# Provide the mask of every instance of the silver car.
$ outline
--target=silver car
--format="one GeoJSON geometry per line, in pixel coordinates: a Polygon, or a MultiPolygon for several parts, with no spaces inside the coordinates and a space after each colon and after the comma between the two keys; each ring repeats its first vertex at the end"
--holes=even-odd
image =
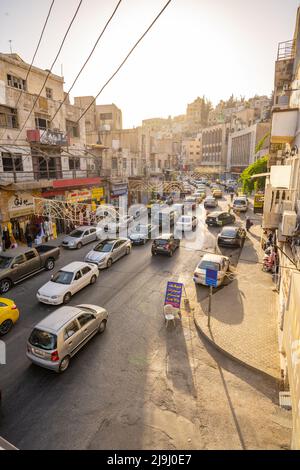
{"type": "Polygon", "coordinates": [[[27,358],[32,362],[42,367],[58,372],[63,372],[68,368],[70,360],[96,333],[103,333],[106,327],[108,316],[108,312],[103,308],[95,305],[85,304],[75,306],[65,306],[56,310],[56,311],[49,315],[35,326],[27,342],[27,358]]]}
{"type": "Polygon", "coordinates": [[[113,262],[125,255],[129,255],[131,251],[132,245],[131,241],[126,238],[116,238],[102,241],[95,246],[85,257],[85,261],[89,263],[93,263],[97,265],[99,269],[110,268],[113,262]]]}
{"type": "Polygon", "coordinates": [[[102,238],[104,233],[102,228],[98,227],[90,226],[80,226],[64,238],[62,242],[62,246],[66,248],[73,249],[80,249],[84,245],[102,238]]]}

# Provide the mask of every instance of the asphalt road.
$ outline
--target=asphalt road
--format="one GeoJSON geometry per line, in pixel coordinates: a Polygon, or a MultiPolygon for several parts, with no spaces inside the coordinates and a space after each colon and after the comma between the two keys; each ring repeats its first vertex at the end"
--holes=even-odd
{"type": "MultiPolygon", "coordinates": [[[[40,304],[35,297],[38,288],[50,279],[50,272],[42,272],[12,289],[7,297],[12,298],[21,309],[20,321],[4,339],[7,347],[7,364],[0,369],[3,400],[0,418],[0,435],[21,449],[92,449],[219,448],[244,448],[236,425],[232,434],[232,443],[223,444],[215,437],[217,424],[214,410],[212,418],[209,402],[204,399],[220,381],[219,367],[217,358],[212,359],[210,350],[203,346],[190,318],[184,319],[182,326],[172,336],[165,328],[162,311],[165,290],[167,281],[190,282],[195,267],[201,256],[200,249],[214,249],[216,229],[208,231],[200,220],[195,241],[184,240],[172,258],[151,255],[151,242],[139,247],[133,247],[132,253],[118,261],[108,270],[101,271],[98,281],[75,295],[69,304],[92,303],[105,307],[109,314],[107,329],[103,335],[97,335],[73,358],[67,371],[60,375],[31,364],[25,356],[27,338],[35,324],[56,308],[40,304]],[[199,370],[209,381],[206,388],[199,384],[199,370]]],[[[62,250],[56,269],[73,260],[83,260],[85,253],[92,249],[90,244],[80,250],[71,251],[62,250]]],[[[208,295],[208,288],[197,287],[199,300],[208,295]]],[[[239,250],[234,250],[233,262],[237,262],[239,250]]],[[[227,418],[223,417],[232,427],[232,417],[230,412],[227,418]]],[[[258,388],[264,385],[269,395],[269,384],[260,384],[258,388]]],[[[236,378],[239,384],[245,379],[236,378]]],[[[224,407],[228,408],[226,395],[224,407]]],[[[227,204],[225,200],[220,205],[227,204]]]]}

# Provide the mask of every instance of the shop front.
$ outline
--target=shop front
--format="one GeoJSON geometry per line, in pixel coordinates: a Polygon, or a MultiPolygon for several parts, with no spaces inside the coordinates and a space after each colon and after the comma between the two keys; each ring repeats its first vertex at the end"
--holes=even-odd
{"type": "Polygon", "coordinates": [[[128,184],[126,183],[114,183],[116,184],[111,184],[110,191],[110,203],[115,207],[120,207],[127,208],[128,204],[128,184]]]}

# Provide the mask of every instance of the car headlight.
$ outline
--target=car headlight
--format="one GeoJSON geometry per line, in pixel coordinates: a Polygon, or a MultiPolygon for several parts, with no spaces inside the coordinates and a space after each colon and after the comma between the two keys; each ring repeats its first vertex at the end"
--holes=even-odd
{"type": "Polygon", "coordinates": [[[56,296],[51,296],[51,299],[57,299],[59,297],[55,295],[56,296]]]}

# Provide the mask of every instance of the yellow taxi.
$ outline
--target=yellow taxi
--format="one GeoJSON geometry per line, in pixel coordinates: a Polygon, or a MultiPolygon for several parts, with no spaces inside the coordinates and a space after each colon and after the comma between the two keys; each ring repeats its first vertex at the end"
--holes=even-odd
{"type": "Polygon", "coordinates": [[[2,336],[6,334],[11,330],[12,326],[16,323],[19,318],[19,311],[17,307],[13,301],[5,298],[0,298],[0,336],[2,336]]]}
{"type": "Polygon", "coordinates": [[[218,189],[214,189],[212,193],[212,196],[216,198],[222,198],[223,196],[222,190],[218,189]]]}

